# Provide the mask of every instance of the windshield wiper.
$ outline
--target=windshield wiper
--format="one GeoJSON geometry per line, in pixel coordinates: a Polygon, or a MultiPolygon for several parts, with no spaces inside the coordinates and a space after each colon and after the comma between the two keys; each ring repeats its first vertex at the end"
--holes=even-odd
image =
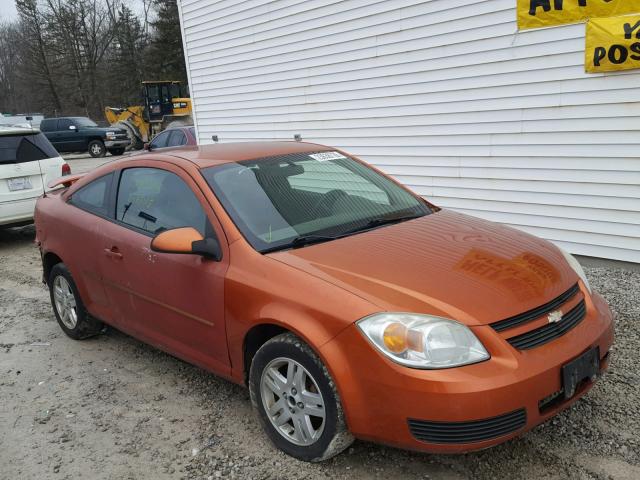
{"type": "Polygon", "coordinates": [[[341,235],[346,235],[363,231],[369,230],[378,227],[398,223],[409,220],[419,218],[425,215],[423,212],[419,214],[413,214],[400,216],[386,217],[382,217],[373,219],[353,229],[346,231],[341,235]]]}
{"type": "Polygon", "coordinates": [[[303,235],[296,237],[287,243],[262,250],[261,253],[268,253],[280,250],[292,248],[298,248],[313,244],[320,243],[337,239],[342,236],[319,235],[313,234],[309,235],[303,235]]]}
{"type": "Polygon", "coordinates": [[[313,244],[325,242],[342,238],[352,234],[367,230],[381,226],[400,222],[422,217],[425,213],[400,216],[375,218],[356,228],[342,232],[337,235],[321,235],[315,234],[303,235],[296,237],[286,244],[276,246],[262,250],[261,253],[267,253],[292,248],[298,248],[313,244]]]}

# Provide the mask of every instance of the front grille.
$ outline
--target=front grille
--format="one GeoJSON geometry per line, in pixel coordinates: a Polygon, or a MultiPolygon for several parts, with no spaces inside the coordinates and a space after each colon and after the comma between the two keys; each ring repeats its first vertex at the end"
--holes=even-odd
{"type": "Polygon", "coordinates": [[[495,331],[500,332],[509,329],[536,319],[555,310],[570,299],[579,292],[579,287],[577,283],[574,286],[558,297],[551,301],[541,306],[515,316],[490,324],[490,325],[495,331]]]}
{"type": "Polygon", "coordinates": [[[524,408],[507,414],[487,419],[463,422],[437,422],[409,419],[408,423],[411,434],[418,440],[430,443],[447,444],[462,444],[479,442],[510,434],[526,426],[526,412],[524,408]]]}
{"type": "Polygon", "coordinates": [[[579,324],[584,318],[586,314],[586,305],[584,300],[581,300],[574,308],[564,315],[561,321],[557,323],[551,323],[517,336],[506,339],[512,346],[518,349],[523,350],[529,349],[543,345],[565,334],[579,324]]]}

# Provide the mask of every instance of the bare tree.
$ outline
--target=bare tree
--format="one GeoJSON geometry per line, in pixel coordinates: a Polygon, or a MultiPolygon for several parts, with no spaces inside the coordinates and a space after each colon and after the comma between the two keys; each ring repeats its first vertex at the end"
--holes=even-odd
{"type": "Polygon", "coordinates": [[[24,73],[30,77],[34,84],[43,85],[49,90],[53,111],[60,111],[62,107],[54,79],[54,74],[51,67],[51,61],[50,57],[47,53],[47,41],[46,34],[41,27],[45,22],[45,18],[38,6],[36,0],[16,0],[16,7],[20,17],[21,41],[21,45],[24,46],[25,64],[25,69],[24,73]]]}
{"type": "Polygon", "coordinates": [[[102,91],[98,87],[101,68],[107,52],[112,45],[115,35],[115,21],[112,12],[119,4],[118,0],[108,3],[97,0],[45,0],[50,14],[48,29],[56,33],[55,49],[67,62],[80,99],[80,105],[85,111],[87,115],[96,114],[104,108],[104,97],[102,91]]]}
{"type": "Polygon", "coordinates": [[[144,80],[178,79],[185,80],[186,76],[176,0],[142,0],[141,10],[136,14],[124,0],[15,0],[19,15],[18,21],[0,24],[0,112],[37,111],[52,115],[89,115],[99,122],[103,117],[104,104],[123,106],[139,104],[140,82],[144,80]]]}

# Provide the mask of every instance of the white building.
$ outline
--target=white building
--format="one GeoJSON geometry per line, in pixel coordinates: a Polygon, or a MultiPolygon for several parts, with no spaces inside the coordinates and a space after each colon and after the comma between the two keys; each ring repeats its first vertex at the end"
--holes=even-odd
{"type": "Polygon", "coordinates": [[[341,147],[382,168],[438,205],[514,226],[548,239],[578,254],[640,263],[640,71],[599,75],[584,74],[585,24],[517,32],[515,0],[179,0],[185,48],[200,143],[211,143],[211,134],[217,134],[222,142],[259,139],[290,139],[298,132],[307,140],[341,147]]]}

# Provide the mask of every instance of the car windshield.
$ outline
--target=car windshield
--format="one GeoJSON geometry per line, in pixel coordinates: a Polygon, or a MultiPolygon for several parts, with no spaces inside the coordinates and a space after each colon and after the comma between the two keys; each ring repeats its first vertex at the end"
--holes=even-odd
{"type": "Polygon", "coordinates": [[[310,152],[231,163],[203,169],[205,179],[245,237],[256,250],[264,253],[333,239],[384,225],[422,216],[432,212],[428,204],[362,163],[336,152],[310,152]]]}
{"type": "Polygon", "coordinates": [[[77,117],[79,118],[74,118],[74,124],[78,127],[98,127],[98,125],[93,121],[88,118],[84,117],[77,117]]]}

